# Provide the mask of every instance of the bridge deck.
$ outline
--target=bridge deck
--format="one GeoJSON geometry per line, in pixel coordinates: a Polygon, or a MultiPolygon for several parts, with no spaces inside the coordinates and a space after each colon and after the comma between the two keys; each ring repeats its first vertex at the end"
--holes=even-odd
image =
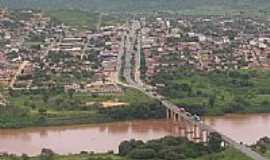
{"type": "Polygon", "coordinates": [[[161,99],[159,95],[154,96],[152,93],[148,92],[143,88],[141,86],[133,85],[135,84],[130,85],[121,83],[118,84],[122,85],[126,87],[129,87],[140,90],[141,91],[150,97],[159,101],[167,108],[177,113],[185,120],[191,123],[191,124],[199,126],[200,128],[209,132],[210,133],[216,132],[220,134],[223,140],[227,143],[232,147],[238,150],[245,155],[255,160],[269,160],[256,152],[252,150],[248,147],[244,145],[242,145],[238,143],[234,140],[223,134],[219,132],[213,128],[212,127],[200,122],[193,120],[192,117],[186,115],[186,114],[179,111],[178,107],[169,101],[161,99]]]}
{"type": "Polygon", "coordinates": [[[238,143],[234,140],[223,134],[218,132],[218,131],[211,127],[207,125],[200,122],[194,120],[190,117],[185,114],[186,113],[179,112],[178,108],[177,106],[173,104],[168,101],[161,101],[163,105],[167,107],[167,108],[172,110],[184,119],[194,125],[196,125],[200,128],[204,130],[206,130],[210,133],[216,132],[220,134],[223,140],[229,144],[229,145],[238,150],[247,156],[255,160],[267,160],[267,159],[256,152],[252,150],[248,147],[244,145],[242,145],[238,143]]]}
{"type": "MultiPolygon", "coordinates": [[[[127,84],[120,82],[117,78],[117,83],[121,85],[139,90],[144,93],[150,97],[159,101],[166,107],[172,111],[173,111],[183,118],[185,120],[193,124],[198,126],[202,129],[207,131],[210,133],[216,132],[219,133],[224,141],[234,148],[238,150],[247,156],[255,160],[268,160],[256,152],[244,145],[241,145],[232,139],[218,132],[218,131],[211,127],[207,125],[197,121],[193,120],[189,115],[188,117],[186,113],[180,112],[177,106],[170,102],[166,100],[163,100],[160,95],[155,95],[151,92],[147,91],[147,88],[153,88],[150,86],[146,85],[142,83],[134,82],[132,78],[131,77],[131,60],[131,54],[135,39],[133,39],[133,41],[128,40],[126,46],[128,50],[124,53],[126,53],[126,64],[124,72],[124,76],[126,79],[128,84],[127,84]]],[[[125,44],[122,44],[122,48],[125,48],[125,44]]],[[[134,37],[134,33],[133,31],[131,37],[134,37]]],[[[131,38],[126,34],[124,35],[128,37],[126,38],[131,38]]],[[[119,60],[121,60],[121,57],[119,57],[119,60]]],[[[138,51],[137,54],[139,53],[138,51]]],[[[139,78],[138,76],[137,79],[139,78]]]]}

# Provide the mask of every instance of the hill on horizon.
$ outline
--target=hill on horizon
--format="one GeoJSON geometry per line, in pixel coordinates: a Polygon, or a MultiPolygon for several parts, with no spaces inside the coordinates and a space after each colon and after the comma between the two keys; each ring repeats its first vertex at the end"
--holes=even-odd
{"type": "Polygon", "coordinates": [[[86,11],[139,11],[149,11],[160,10],[158,11],[167,10],[177,11],[186,10],[269,10],[270,6],[270,0],[0,0],[0,6],[15,9],[29,8],[40,9],[78,9],[86,11]]]}

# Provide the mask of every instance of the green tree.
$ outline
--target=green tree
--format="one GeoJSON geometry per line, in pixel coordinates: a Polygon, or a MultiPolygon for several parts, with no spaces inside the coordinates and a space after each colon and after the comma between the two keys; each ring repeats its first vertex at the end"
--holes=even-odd
{"type": "Polygon", "coordinates": [[[75,90],[73,89],[69,89],[68,92],[69,98],[73,98],[73,96],[75,92],[75,90]]]}
{"type": "Polygon", "coordinates": [[[143,145],[143,142],[141,141],[137,141],[133,139],[134,140],[127,141],[123,141],[119,146],[119,153],[121,156],[125,156],[130,153],[133,149],[141,145],[143,145]]]}
{"type": "Polygon", "coordinates": [[[43,148],[40,155],[41,159],[42,160],[52,160],[54,155],[56,154],[50,149],[43,148]]]}
{"type": "Polygon", "coordinates": [[[208,99],[208,103],[210,107],[214,107],[216,100],[216,95],[210,95],[208,99]]]}
{"type": "Polygon", "coordinates": [[[209,136],[208,139],[209,137],[208,148],[211,153],[213,153],[220,152],[222,149],[221,142],[222,144],[222,139],[221,135],[215,132],[212,133],[211,132],[209,136]]]}
{"type": "Polygon", "coordinates": [[[145,159],[150,159],[154,158],[157,153],[156,154],[155,150],[146,148],[137,148],[133,150],[129,153],[129,155],[128,156],[133,159],[142,159],[140,160],[145,159]]]}
{"type": "Polygon", "coordinates": [[[8,92],[10,96],[15,96],[16,94],[16,93],[12,88],[8,88],[8,92]]]}
{"type": "Polygon", "coordinates": [[[45,102],[43,103],[47,103],[49,98],[48,94],[44,93],[42,97],[42,100],[45,102]]]}
{"type": "Polygon", "coordinates": [[[39,113],[43,115],[47,113],[47,109],[44,108],[40,108],[38,111],[39,113]]]}
{"type": "Polygon", "coordinates": [[[22,160],[29,160],[30,159],[28,155],[27,154],[23,154],[22,156],[22,160]]]}

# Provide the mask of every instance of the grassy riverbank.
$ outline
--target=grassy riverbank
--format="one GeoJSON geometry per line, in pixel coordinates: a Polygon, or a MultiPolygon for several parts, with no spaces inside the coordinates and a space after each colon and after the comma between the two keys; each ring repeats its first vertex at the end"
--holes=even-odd
{"type": "MultiPolygon", "coordinates": [[[[127,160],[127,159],[116,155],[108,154],[75,154],[73,155],[54,155],[53,158],[50,159],[54,160],[127,160]]],[[[7,156],[2,156],[1,158],[0,156],[0,160],[43,160],[42,157],[30,157],[24,158],[26,157],[7,156]]],[[[49,158],[48,160],[50,160],[49,158]]]]}
{"type": "Polygon", "coordinates": [[[29,157],[26,155],[19,157],[12,155],[7,155],[0,156],[0,160],[178,160],[182,159],[189,160],[252,160],[231,148],[225,149],[219,146],[220,139],[216,135],[212,135],[207,145],[196,143],[191,142],[184,138],[174,137],[165,137],[160,139],[152,140],[144,142],[137,140],[123,141],[119,146],[119,154],[115,154],[111,153],[107,154],[97,154],[85,152],[81,152],[80,154],[58,155],[49,149],[43,149],[40,156],[34,157],[29,157]]]}
{"type": "MultiPolygon", "coordinates": [[[[117,155],[109,154],[93,154],[95,155],[89,154],[74,154],[72,155],[57,155],[53,157],[53,160],[133,160],[133,159],[126,157],[122,157],[117,155]]],[[[251,160],[251,159],[232,149],[228,149],[224,151],[223,152],[209,155],[193,159],[187,159],[190,160],[251,160]]],[[[5,156],[2,156],[1,158],[0,156],[0,160],[41,160],[41,158],[39,157],[30,157],[26,159],[24,158],[26,157],[5,156]]]]}
{"type": "Polygon", "coordinates": [[[219,153],[215,153],[213,154],[200,157],[199,158],[191,159],[189,160],[252,160],[251,158],[247,157],[236,150],[231,148],[229,148],[219,153]]]}
{"type": "Polygon", "coordinates": [[[93,95],[86,93],[65,92],[61,89],[54,90],[24,91],[15,91],[9,90],[6,94],[10,103],[6,106],[0,106],[0,128],[16,128],[36,126],[68,125],[73,124],[99,123],[123,120],[154,118],[161,118],[165,116],[164,108],[159,105],[159,103],[153,100],[136,90],[128,89],[124,89],[124,95],[104,96],[93,95]],[[121,102],[128,105],[119,106],[112,108],[106,108],[101,104],[104,102],[121,102]]]}
{"type": "Polygon", "coordinates": [[[120,144],[119,149],[119,154],[123,156],[127,157],[132,160],[138,159],[151,160],[157,159],[160,160],[178,160],[182,159],[189,160],[252,160],[234,149],[230,148],[224,148],[220,146],[221,137],[215,133],[211,133],[209,137],[209,141],[206,145],[199,143],[195,143],[191,142],[184,138],[174,137],[166,137],[159,139],[149,141],[145,143],[138,141],[130,140],[132,141],[125,141],[120,144]]]}
{"type": "Polygon", "coordinates": [[[253,149],[254,150],[259,153],[263,155],[269,159],[270,159],[270,138],[268,137],[264,137],[260,139],[256,142],[257,143],[251,146],[253,149]]]}
{"type": "Polygon", "coordinates": [[[160,87],[159,92],[177,105],[181,106],[185,106],[187,110],[194,113],[215,115],[227,113],[251,113],[270,112],[269,104],[270,106],[270,72],[261,70],[244,70],[221,72],[211,72],[207,73],[184,68],[169,72],[163,72],[158,75],[153,82],[153,84],[165,84],[165,87],[160,87]]]}

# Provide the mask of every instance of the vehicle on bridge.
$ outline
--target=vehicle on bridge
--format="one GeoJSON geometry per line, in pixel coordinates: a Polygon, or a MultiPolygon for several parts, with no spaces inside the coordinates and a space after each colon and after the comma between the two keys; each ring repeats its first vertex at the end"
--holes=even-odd
{"type": "Polygon", "coordinates": [[[192,119],[195,121],[201,121],[201,118],[197,115],[196,114],[192,116],[192,119]]]}

